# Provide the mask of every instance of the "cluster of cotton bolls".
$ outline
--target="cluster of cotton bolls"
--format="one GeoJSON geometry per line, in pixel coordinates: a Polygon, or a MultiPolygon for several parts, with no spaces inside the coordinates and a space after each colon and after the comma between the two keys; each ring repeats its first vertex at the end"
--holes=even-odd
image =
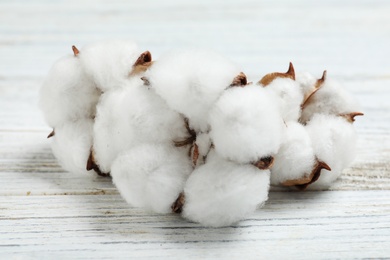
{"type": "Polygon", "coordinates": [[[360,115],[356,101],[336,83],[326,78],[326,71],[319,80],[307,73],[295,74],[292,63],[286,73],[269,73],[255,84],[248,81],[246,76],[236,64],[212,51],[195,49],[172,51],[153,61],[149,51],[140,50],[134,42],[122,41],[111,41],[86,46],[79,50],[73,46],[73,54],[60,59],[53,66],[40,91],[40,104],[47,122],[54,129],[50,134],[53,153],[64,168],[69,171],[82,173],[91,170],[103,176],[110,176],[121,194],[130,205],[144,208],[160,213],[181,213],[183,217],[207,226],[223,226],[230,225],[250,215],[268,199],[269,184],[306,189],[323,189],[329,187],[353,160],[355,148],[355,133],[352,123],[356,115],[360,115]]]}

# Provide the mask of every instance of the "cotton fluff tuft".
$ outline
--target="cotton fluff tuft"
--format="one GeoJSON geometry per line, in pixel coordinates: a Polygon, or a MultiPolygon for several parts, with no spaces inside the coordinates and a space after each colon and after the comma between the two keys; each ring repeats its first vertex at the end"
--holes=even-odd
{"type": "Polygon", "coordinates": [[[114,183],[125,200],[131,205],[137,207],[143,207],[158,213],[171,213],[171,206],[182,190],[185,182],[192,169],[191,163],[186,155],[173,147],[165,144],[142,144],[126,151],[119,155],[113,164],[111,173],[114,183]]]}
{"type": "Polygon", "coordinates": [[[307,176],[311,173],[316,162],[311,140],[304,126],[296,122],[291,121],[286,123],[287,125],[283,137],[281,146],[278,152],[274,157],[274,164],[271,170],[271,184],[278,185],[288,180],[295,180],[307,176]]]}
{"type": "Polygon", "coordinates": [[[281,141],[282,130],[284,126],[277,105],[277,101],[263,88],[257,85],[250,85],[243,88],[238,87],[234,87],[226,91],[217,102],[210,113],[209,119],[211,128],[210,136],[215,146],[216,152],[226,159],[235,161],[241,163],[255,162],[261,158],[274,154],[278,151],[281,141]]]}
{"type": "Polygon", "coordinates": [[[319,161],[322,161],[331,167],[331,171],[322,170],[319,180],[309,186],[309,189],[322,189],[327,188],[340,176],[342,171],[351,164],[355,157],[356,134],[352,124],[348,122],[345,118],[329,115],[315,114],[305,127],[312,141],[314,151],[319,161]]]}
{"type": "Polygon", "coordinates": [[[225,58],[214,52],[205,50],[194,49],[171,52],[161,57],[149,70],[145,75],[149,80],[151,85],[156,91],[168,104],[172,108],[186,116],[190,120],[190,125],[194,130],[206,132],[208,130],[207,117],[210,109],[212,105],[226,88],[230,85],[235,77],[240,73],[240,69],[234,64],[225,58]]]}
{"type": "Polygon", "coordinates": [[[238,164],[225,160],[218,156],[215,152],[211,151],[205,164],[196,169],[190,176],[187,181],[184,189],[185,199],[182,215],[189,220],[194,221],[206,226],[218,227],[231,225],[238,221],[247,217],[268,199],[269,179],[269,170],[265,170],[261,171],[254,166],[249,164],[238,164]]]}
{"type": "Polygon", "coordinates": [[[60,126],[55,129],[55,135],[51,139],[51,146],[53,153],[57,159],[60,165],[66,170],[72,173],[87,173],[86,166],[92,143],[92,135],[93,119],[86,119],[84,120],[79,120],[75,122],[69,122],[60,126]]]}
{"type": "Polygon", "coordinates": [[[140,79],[133,79],[126,82],[122,87],[103,94],[97,108],[97,115],[95,119],[94,132],[94,148],[95,159],[100,169],[104,172],[110,172],[111,164],[119,153],[144,142],[151,143],[159,143],[164,142],[171,143],[177,139],[182,139],[187,135],[184,120],[181,115],[170,109],[167,105],[153,90],[146,87],[140,79]]]}
{"type": "Polygon", "coordinates": [[[313,75],[307,72],[299,72],[301,73],[296,73],[296,77],[295,81],[298,83],[301,90],[301,92],[305,97],[307,96],[314,91],[317,80],[313,75]]]}
{"type": "Polygon", "coordinates": [[[131,41],[124,41],[113,40],[109,41],[88,45],[81,49],[78,55],[86,72],[96,84],[98,88],[105,92],[120,85],[123,80],[127,79],[133,68],[134,63],[141,54],[135,42],[131,41]]]}
{"type": "Polygon", "coordinates": [[[284,121],[296,121],[299,119],[301,111],[301,105],[303,101],[303,93],[302,93],[298,83],[293,80],[289,78],[277,78],[264,88],[277,96],[278,103],[280,108],[280,112],[282,117],[284,121]]]}
{"type": "Polygon", "coordinates": [[[60,59],[53,65],[40,90],[39,97],[39,105],[49,126],[54,127],[58,126],[68,121],[75,121],[82,118],[92,118],[95,114],[95,109],[100,93],[92,82],[90,82],[83,69],[78,58],[70,55],[60,59]]]}
{"type": "Polygon", "coordinates": [[[326,79],[320,88],[310,99],[308,103],[303,110],[301,117],[301,121],[305,123],[305,122],[309,121],[312,116],[319,113],[324,114],[336,115],[349,113],[354,112],[358,112],[360,108],[357,102],[353,96],[345,90],[338,84],[332,80],[326,79]]]}

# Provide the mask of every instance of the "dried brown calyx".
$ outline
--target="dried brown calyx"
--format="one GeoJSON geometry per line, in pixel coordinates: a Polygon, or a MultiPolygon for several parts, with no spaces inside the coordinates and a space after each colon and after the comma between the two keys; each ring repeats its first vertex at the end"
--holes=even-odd
{"type": "Polygon", "coordinates": [[[190,145],[189,152],[188,150],[188,155],[192,160],[193,166],[195,167],[197,163],[199,156],[199,148],[197,144],[195,143],[196,141],[196,132],[192,129],[191,129],[189,125],[189,121],[186,117],[184,120],[184,121],[186,129],[189,135],[186,139],[178,141],[176,140],[173,141],[176,148],[177,147],[181,147],[185,146],[190,145]]]}
{"type": "Polygon", "coordinates": [[[81,53],[79,51],[76,47],[76,46],[73,45],[72,48],[73,52],[75,57],[79,55],[77,54],[81,53]]]}
{"type": "Polygon", "coordinates": [[[88,158],[86,168],[87,171],[94,170],[99,176],[108,177],[110,176],[110,173],[105,173],[101,171],[99,167],[96,163],[94,158],[93,149],[91,148],[89,157],[88,158]]]}
{"type": "Polygon", "coordinates": [[[246,75],[242,72],[240,72],[233,80],[229,87],[243,87],[247,85],[248,84],[246,75]]]}
{"type": "Polygon", "coordinates": [[[338,116],[344,117],[348,122],[353,123],[355,121],[355,117],[358,116],[362,116],[365,114],[361,112],[353,112],[351,113],[341,114],[338,116]]]}
{"type": "Polygon", "coordinates": [[[181,192],[178,197],[175,201],[171,206],[172,212],[174,213],[178,213],[179,215],[182,211],[183,207],[185,203],[185,197],[184,192],[181,192]]]}
{"type": "Polygon", "coordinates": [[[270,156],[266,157],[264,157],[257,161],[258,162],[252,163],[255,167],[256,167],[261,170],[265,170],[269,169],[273,166],[274,162],[274,157],[270,156]]]}
{"type": "Polygon", "coordinates": [[[274,79],[279,78],[289,78],[293,80],[295,80],[295,71],[292,63],[290,61],[288,70],[286,73],[282,73],[278,72],[270,73],[264,76],[258,83],[264,86],[264,87],[270,84],[274,79]]]}
{"type": "Polygon", "coordinates": [[[319,178],[321,174],[322,169],[327,169],[325,170],[331,171],[331,169],[327,164],[316,159],[316,163],[311,173],[307,176],[303,177],[299,179],[292,180],[288,180],[280,184],[283,186],[285,186],[289,187],[294,186],[300,190],[304,190],[311,184],[317,181],[319,178]]]}
{"type": "Polygon", "coordinates": [[[308,93],[305,94],[304,100],[301,105],[301,109],[303,109],[310,103],[311,99],[316,92],[322,87],[326,79],[327,75],[327,71],[325,70],[323,73],[322,77],[319,79],[317,79],[316,84],[315,82],[314,88],[312,92],[308,93]]]}
{"type": "Polygon", "coordinates": [[[51,138],[51,137],[55,136],[55,130],[53,127],[53,129],[47,137],[47,138],[51,138]]]}
{"type": "Polygon", "coordinates": [[[149,67],[153,64],[152,57],[151,53],[148,51],[146,51],[141,54],[133,65],[132,70],[129,74],[129,76],[135,75],[146,71],[149,67]]]}

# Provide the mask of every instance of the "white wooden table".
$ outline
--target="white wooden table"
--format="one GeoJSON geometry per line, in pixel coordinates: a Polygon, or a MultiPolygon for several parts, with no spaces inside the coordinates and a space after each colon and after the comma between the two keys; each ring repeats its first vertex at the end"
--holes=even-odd
{"type": "Polygon", "coordinates": [[[0,259],[127,258],[140,257],[185,259],[189,258],[312,259],[337,258],[390,258],[390,13],[390,2],[385,0],[331,1],[320,2],[307,0],[291,1],[206,1],[129,1],[123,0],[103,1],[0,0],[0,259]],[[212,229],[188,222],[175,215],[158,215],[128,206],[108,179],[90,175],[81,176],[65,172],[60,168],[52,154],[46,137],[50,130],[45,124],[37,107],[38,90],[52,63],[61,56],[71,52],[71,45],[81,46],[88,43],[109,38],[135,39],[156,58],[166,50],[193,45],[216,49],[242,65],[243,71],[254,80],[269,72],[286,70],[289,61],[293,62],[297,71],[308,71],[319,76],[327,68],[329,76],[338,79],[360,100],[365,116],[355,123],[359,136],[357,159],[329,192],[290,192],[272,191],[265,207],[246,220],[232,227],[212,229]]]}

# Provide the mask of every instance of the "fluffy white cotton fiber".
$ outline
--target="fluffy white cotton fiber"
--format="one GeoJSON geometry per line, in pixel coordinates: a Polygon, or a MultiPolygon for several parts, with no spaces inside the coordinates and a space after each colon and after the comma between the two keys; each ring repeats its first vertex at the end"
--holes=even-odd
{"type": "Polygon", "coordinates": [[[142,52],[138,48],[137,44],[132,41],[126,41],[110,40],[112,41],[101,42],[88,45],[81,49],[79,56],[83,66],[86,72],[96,84],[98,88],[104,92],[120,85],[123,80],[127,79],[133,68],[135,62],[142,52]]]}
{"type": "Polygon", "coordinates": [[[75,122],[69,122],[60,126],[56,127],[55,131],[55,135],[51,139],[51,146],[53,153],[58,160],[61,166],[66,170],[73,173],[87,173],[86,165],[92,143],[92,135],[93,119],[86,119],[84,120],[79,120],[75,122]]]}
{"type": "Polygon", "coordinates": [[[231,84],[233,80],[240,72],[239,68],[232,62],[216,53],[211,51],[194,49],[171,52],[164,55],[154,64],[146,75],[149,80],[151,85],[156,91],[168,104],[172,108],[186,116],[189,120],[191,128],[197,131],[207,132],[208,128],[207,120],[209,111],[212,105],[225,89],[231,84]]]}
{"type": "Polygon", "coordinates": [[[274,157],[274,164],[271,170],[271,184],[275,185],[279,185],[289,180],[294,180],[309,176],[316,162],[311,140],[309,135],[304,126],[296,122],[291,121],[286,123],[286,128],[283,137],[281,146],[278,152],[274,157]]]}
{"type": "Polygon", "coordinates": [[[167,143],[172,144],[173,140],[182,139],[187,135],[183,117],[179,114],[168,107],[166,103],[151,89],[144,85],[142,80],[138,79],[133,79],[126,82],[119,88],[103,94],[101,99],[97,108],[97,115],[95,119],[94,132],[94,145],[95,159],[100,169],[104,172],[109,172],[112,162],[120,152],[142,143],[167,143]]]}
{"type": "Polygon", "coordinates": [[[111,173],[114,183],[122,195],[129,204],[136,207],[142,207],[160,213],[167,213],[171,212],[171,206],[183,189],[184,184],[188,176],[192,172],[192,167],[188,157],[177,149],[167,144],[142,144],[131,149],[119,155],[113,164],[111,173]]]}
{"type": "Polygon", "coordinates": [[[254,162],[263,157],[272,155],[278,151],[281,140],[282,131],[284,126],[278,108],[276,99],[263,88],[257,85],[250,85],[243,88],[239,87],[234,87],[225,91],[215,105],[210,113],[209,119],[211,128],[210,136],[215,146],[216,152],[227,159],[242,163],[254,162]]]}
{"type": "Polygon", "coordinates": [[[296,121],[299,119],[301,111],[301,104],[303,100],[303,94],[297,82],[289,78],[275,78],[272,82],[265,87],[266,90],[276,95],[278,102],[281,115],[284,121],[296,121]]]}
{"type": "Polygon", "coordinates": [[[300,88],[302,94],[306,97],[314,91],[317,80],[313,75],[307,72],[299,72],[301,73],[296,73],[296,78],[295,80],[298,84],[300,88]]]}
{"type": "Polygon", "coordinates": [[[95,109],[100,93],[86,75],[80,63],[79,58],[72,55],[68,55],[60,59],[53,65],[40,90],[39,97],[39,105],[42,110],[48,125],[54,128],[68,121],[72,121],[73,122],[79,119],[84,119],[92,118],[95,114],[95,109]]]}
{"type": "Polygon", "coordinates": [[[315,114],[311,120],[307,124],[306,128],[312,141],[314,152],[320,162],[322,161],[329,165],[332,170],[330,171],[322,170],[319,180],[309,186],[310,189],[321,189],[328,188],[340,175],[343,170],[350,165],[355,157],[355,151],[356,135],[352,124],[342,117],[329,115],[315,114]]]}
{"type": "Polygon", "coordinates": [[[346,91],[337,83],[326,78],[324,82],[318,91],[312,96],[305,106],[302,112],[301,119],[302,122],[306,122],[310,120],[312,116],[319,113],[324,114],[337,115],[359,111],[360,109],[358,104],[354,97],[346,91]]]}
{"type": "Polygon", "coordinates": [[[268,199],[269,179],[269,170],[265,170],[261,171],[254,166],[249,164],[237,164],[223,159],[215,153],[211,151],[205,164],[196,169],[191,175],[185,185],[184,191],[185,199],[185,203],[182,214],[186,218],[193,221],[201,223],[202,225],[215,227],[232,225],[232,224],[249,216],[261,205],[268,199]]]}

